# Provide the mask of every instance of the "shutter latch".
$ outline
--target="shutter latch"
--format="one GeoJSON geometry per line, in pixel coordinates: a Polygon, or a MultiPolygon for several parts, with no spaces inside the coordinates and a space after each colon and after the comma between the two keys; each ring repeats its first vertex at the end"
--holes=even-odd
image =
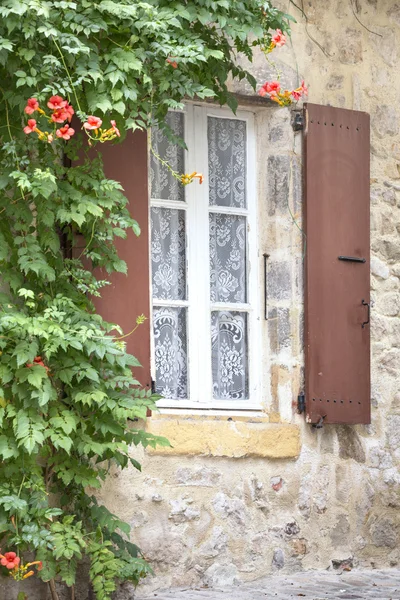
{"type": "Polygon", "coordinates": [[[300,393],[298,396],[297,403],[298,413],[301,414],[304,412],[305,412],[305,395],[304,393],[300,393]]]}

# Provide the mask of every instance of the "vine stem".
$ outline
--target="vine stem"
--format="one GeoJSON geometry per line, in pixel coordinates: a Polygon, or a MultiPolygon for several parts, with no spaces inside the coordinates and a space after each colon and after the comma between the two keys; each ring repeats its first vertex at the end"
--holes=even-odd
{"type": "Polygon", "coordinates": [[[83,112],[80,105],[72,80],[61,49],[54,37],[53,35],[52,37],[53,43],[54,43],[59,53],[65,70],[71,86],[72,91],[75,97],[76,102],[80,112],[82,113],[83,112]]]}
{"type": "Polygon", "coordinates": [[[54,579],[51,579],[48,583],[50,589],[52,600],[60,600],[59,596],[57,592],[54,579]]]}
{"type": "MultiPolygon", "coordinates": [[[[1,90],[3,94],[4,101],[6,114],[6,126],[8,131],[9,137],[12,143],[14,138],[13,138],[11,130],[11,126],[10,122],[9,117],[8,103],[3,90],[1,88],[1,90]]],[[[13,152],[17,166],[18,171],[21,172],[18,156],[14,148],[13,152]]],[[[22,198],[25,200],[25,196],[23,190],[21,189],[22,198]]]]}
{"type": "Polygon", "coordinates": [[[75,585],[72,585],[71,588],[71,600],[75,600],[75,585]]]}

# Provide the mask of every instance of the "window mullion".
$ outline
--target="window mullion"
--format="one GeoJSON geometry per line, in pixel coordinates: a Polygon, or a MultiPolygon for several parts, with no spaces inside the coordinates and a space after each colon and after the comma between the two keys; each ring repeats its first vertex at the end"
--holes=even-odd
{"type": "MultiPolygon", "coordinates": [[[[189,394],[190,402],[196,402],[198,399],[199,379],[198,370],[198,364],[200,359],[199,348],[197,343],[198,333],[197,305],[198,287],[199,284],[196,277],[198,260],[197,251],[197,226],[196,209],[197,199],[196,195],[197,179],[195,182],[186,186],[187,212],[186,211],[187,267],[188,301],[189,303],[188,314],[188,362],[189,394]]],[[[194,154],[195,142],[193,115],[193,106],[188,104],[186,114],[185,141],[189,151],[185,155],[185,173],[192,173],[195,169],[195,158],[194,154]]]]}

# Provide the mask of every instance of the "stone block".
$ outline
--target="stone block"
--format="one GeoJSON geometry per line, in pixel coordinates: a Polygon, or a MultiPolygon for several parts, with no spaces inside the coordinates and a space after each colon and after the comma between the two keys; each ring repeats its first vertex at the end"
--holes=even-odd
{"type": "Polygon", "coordinates": [[[274,307],[268,311],[268,326],[271,352],[277,354],[284,348],[289,348],[291,344],[291,324],[292,324],[290,311],[288,308],[274,307]]]}
{"type": "Polygon", "coordinates": [[[293,458],[298,456],[300,452],[300,430],[298,425],[269,423],[261,418],[247,421],[234,420],[197,418],[195,416],[186,418],[169,417],[165,415],[166,419],[161,416],[148,418],[146,426],[148,432],[165,437],[170,441],[172,447],[146,448],[148,454],[169,455],[189,455],[222,456],[238,458],[248,456],[267,458],[293,458]]]}
{"type": "Polygon", "coordinates": [[[287,205],[289,193],[290,165],[290,159],[288,156],[278,155],[268,156],[268,196],[267,200],[268,204],[268,212],[269,216],[282,215],[287,212],[287,205]]]}
{"type": "Polygon", "coordinates": [[[292,280],[291,263],[284,261],[277,262],[275,261],[270,261],[268,267],[268,300],[290,300],[292,296],[292,280]]]}

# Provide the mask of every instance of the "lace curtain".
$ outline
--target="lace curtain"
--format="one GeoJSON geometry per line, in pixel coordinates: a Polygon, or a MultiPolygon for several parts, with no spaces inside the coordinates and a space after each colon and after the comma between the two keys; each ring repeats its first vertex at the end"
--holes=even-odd
{"type": "MultiPolygon", "coordinates": [[[[185,189],[177,179],[173,177],[169,170],[151,153],[150,156],[150,179],[151,197],[155,199],[174,200],[185,201],[185,189]]],[[[164,132],[158,128],[154,127],[151,134],[152,144],[154,150],[163,160],[167,161],[174,170],[180,173],[185,173],[184,162],[184,149],[168,140],[164,132]]],[[[184,137],[184,117],[183,113],[173,112],[169,112],[165,120],[174,134],[182,138],[184,137]]]]}
{"type": "MultiPolygon", "coordinates": [[[[208,117],[208,126],[209,205],[243,210],[247,207],[246,186],[246,122],[235,119],[208,117]]],[[[212,303],[242,304],[247,302],[246,241],[247,220],[245,216],[212,212],[209,216],[210,279],[210,298],[212,303]]],[[[248,366],[247,313],[230,310],[211,312],[211,340],[212,362],[213,397],[219,400],[248,398],[248,366]]]]}
{"type": "Polygon", "coordinates": [[[212,373],[213,377],[213,398],[218,399],[248,399],[247,348],[247,314],[233,311],[212,312],[211,319],[212,373]]]}
{"type": "Polygon", "coordinates": [[[235,119],[228,119],[208,117],[208,157],[209,179],[209,201],[211,206],[223,206],[241,208],[247,208],[246,187],[246,122],[235,119]]]}
{"type": "MultiPolygon", "coordinates": [[[[187,299],[186,282],[186,240],[185,211],[155,206],[151,207],[151,255],[153,302],[153,328],[156,375],[156,391],[166,398],[175,399],[188,398],[187,349],[187,309],[183,307],[157,305],[157,301],[162,300],[180,301],[187,299]]],[[[151,154],[150,159],[150,175],[151,197],[158,200],[185,200],[185,189],[159,160],[151,154]]],[[[178,172],[184,172],[184,149],[170,142],[162,131],[157,128],[152,128],[152,145],[155,152],[178,172]]],[[[184,137],[184,117],[182,113],[170,112],[166,120],[175,135],[184,137]]]]}

